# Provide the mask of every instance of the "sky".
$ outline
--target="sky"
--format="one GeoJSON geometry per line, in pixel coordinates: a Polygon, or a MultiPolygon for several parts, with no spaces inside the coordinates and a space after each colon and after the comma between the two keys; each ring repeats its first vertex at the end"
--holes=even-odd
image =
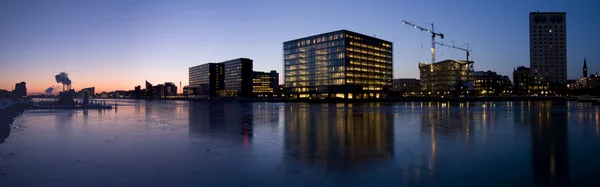
{"type": "MultiPolygon", "coordinates": [[[[40,93],[48,87],[58,85],[53,77],[60,72],[67,72],[76,90],[86,87],[96,87],[96,92],[118,90],[131,90],[137,85],[144,85],[145,79],[154,84],[169,82],[188,84],[188,67],[210,62],[220,62],[241,57],[254,59],[254,71],[278,70],[283,81],[283,42],[304,37],[337,30],[345,29],[393,42],[394,78],[419,78],[418,62],[431,62],[430,50],[431,42],[430,35],[403,24],[402,19],[425,27],[434,22],[436,31],[446,34],[444,39],[437,42],[462,46],[468,43],[471,49],[476,71],[491,70],[510,77],[514,68],[521,65],[529,66],[529,36],[528,17],[530,12],[567,12],[567,47],[568,79],[581,78],[583,59],[587,58],[589,72],[600,72],[600,56],[594,44],[600,40],[600,36],[592,33],[600,29],[600,17],[593,13],[599,8],[594,0],[391,0],[352,1],[324,0],[295,1],[291,0],[202,0],[190,1],[126,0],[83,1],[37,0],[1,0],[0,5],[0,89],[12,90],[16,82],[26,81],[29,93],[40,93]]],[[[437,46],[436,60],[466,58],[463,51],[437,46]]]]}

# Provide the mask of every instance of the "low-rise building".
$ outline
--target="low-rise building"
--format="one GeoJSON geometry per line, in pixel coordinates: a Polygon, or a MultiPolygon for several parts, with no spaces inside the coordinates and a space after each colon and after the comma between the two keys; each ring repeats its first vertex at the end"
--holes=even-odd
{"type": "Polygon", "coordinates": [[[260,97],[258,98],[266,97],[270,98],[274,97],[278,97],[277,95],[277,91],[279,84],[279,74],[275,71],[273,70],[269,72],[262,72],[254,71],[252,76],[253,86],[252,84],[253,90],[253,97],[260,97]]]}
{"type": "Polygon", "coordinates": [[[530,72],[530,68],[524,67],[525,66],[521,66],[513,70],[513,95],[517,95],[526,96],[530,94],[529,87],[531,83],[530,72]]]}
{"type": "Polygon", "coordinates": [[[21,96],[26,96],[27,94],[26,82],[20,82],[15,84],[15,89],[14,87],[13,93],[21,96]]]}
{"type": "Polygon", "coordinates": [[[95,87],[90,87],[88,88],[84,88],[77,93],[78,97],[83,98],[84,98],[86,93],[89,98],[91,98],[95,97],[95,87]]]}
{"type": "Polygon", "coordinates": [[[511,81],[507,76],[499,75],[496,72],[488,70],[489,71],[476,71],[474,74],[474,80],[475,78],[474,85],[477,90],[478,90],[478,94],[482,96],[494,96],[509,95],[511,92],[511,81]]]}
{"type": "Polygon", "coordinates": [[[420,93],[421,83],[419,79],[413,78],[400,78],[398,79],[393,79],[393,92],[399,95],[406,96],[410,96],[419,95],[420,93]]]}
{"type": "Polygon", "coordinates": [[[177,87],[174,83],[170,82],[165,82],[164,86],[165,84],[164,96],[177,96],[177,87]]]}

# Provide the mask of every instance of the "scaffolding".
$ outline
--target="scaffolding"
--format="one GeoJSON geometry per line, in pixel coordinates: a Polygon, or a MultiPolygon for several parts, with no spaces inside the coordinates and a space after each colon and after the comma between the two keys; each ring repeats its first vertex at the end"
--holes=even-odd
{"type": "Polygon", "coordinates": [[[464,82],[471,83],[474,79],[473,74],[474,70],[473,67],[474,61],[452,60],[445,60],[433,64],[419,63],[420,74],[421,84],[421,90],[424,95],[445,95],[449,94],[450,89],[458,82],[464,82]]]}

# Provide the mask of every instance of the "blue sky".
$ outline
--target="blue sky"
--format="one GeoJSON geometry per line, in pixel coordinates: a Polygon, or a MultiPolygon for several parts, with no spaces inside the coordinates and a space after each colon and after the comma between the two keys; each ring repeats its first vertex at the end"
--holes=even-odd
{"type": "MultiPolygon", "coordinates": [[[[209,62],[218,62],[245,56],[254,60],[254,69],[258,71],[282,70],[282,42],[335,30],[346,29],[394,42],[394,78],[419,77],[417,62],[430,62],[430,35],[400,23],[405,20],[424,26],[435,22],[436,30],[445,34],[447,38],[437,41],[447,43],[454,41],[457,45],[470,44],[476,70],[491,70],[510,76],[514,67],[529,64],[528,16],[531,11],[556,11],[567,12],[568,78],[580,78],[583,58],[587,56],[589,72],[599,71],[600,67],[595,63],[600,57],[594,45],[600,37],[592,32],[599,30],[600,17],[594,14],[599,6],[595,1],[573,0],[569,1],[549,0],[516,0],[492,1],[470,0],[342,1],[332,0],[314,1],[269,0],[255,1],[244,0],[230,1],[62,1],[18,1],[2,0],[0,6],[0,89],[10,89],[18,81],[27,81],[30,90],[40,92],[49,86],[56,85],[53,76],[62,71],[69,73],[76,89],[95,85],[97,90],[133,89],[134,85],[143,85],[145,79],[155,84],[168,81],[186,84],[188,67],[209,62]]],[[[437,46],[437,60],[450,59],[464,59],[464,52],[437,46]]]]}

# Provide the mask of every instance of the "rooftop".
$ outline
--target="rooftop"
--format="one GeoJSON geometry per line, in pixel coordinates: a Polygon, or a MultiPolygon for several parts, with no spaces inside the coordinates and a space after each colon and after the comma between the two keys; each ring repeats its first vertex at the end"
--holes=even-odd
{"type": "Polygon", "coordinates": [[[283,42],[286,43],[291,42],[295,42],[298,40],[304,40],[321,36],[328,35],[336,33],[348,33],[362,37],[367,37],[371,38],[392,44],[392,42],[378,38],[374,36],[370,36],[363,34],[351,31],[345,29],[341,29],[343,30],[340,30],[329,32],[318,34],[306,37],[304,37],[287,41],[283,42]]]}
{"type": "MultiPolygon", "coordinates": [[[[434,63],[434,65],[438,64],[447,63],[456,63],[465,65],[468,64],[472,64],[475,62],[473,61],[456,60],[446,59],[448,60],[445,60],[434,63]]],[[[422,67],[431,65],[433,65],[429,63],[419,62],[419,67],[422,67]]]]}

